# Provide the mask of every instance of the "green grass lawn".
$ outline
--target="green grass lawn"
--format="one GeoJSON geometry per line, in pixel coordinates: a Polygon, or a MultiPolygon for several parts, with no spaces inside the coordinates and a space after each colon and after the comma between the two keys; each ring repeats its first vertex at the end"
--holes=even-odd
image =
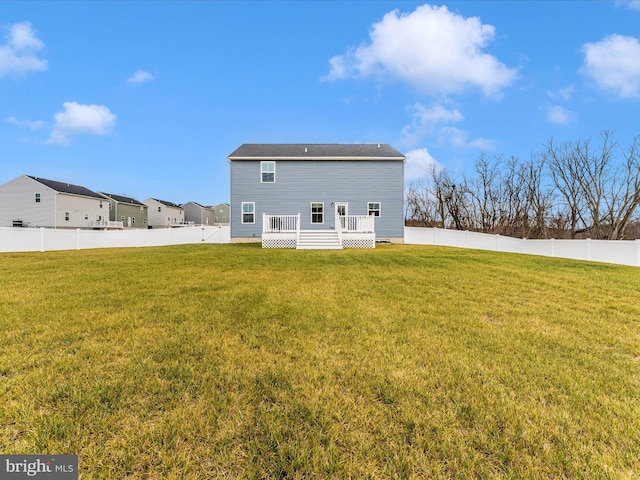
{"type": "Polygon", "coordinates": [[[374,250],[318,251],[264,250],[255,245],[194,245],[174,247],[15,254],[0,254],[0,453],[79,453],[80,478],[118,479],[305,478],[636,478],[640,477],[640,269],[546,258],[423,246],[380,246],[374,250]]]}

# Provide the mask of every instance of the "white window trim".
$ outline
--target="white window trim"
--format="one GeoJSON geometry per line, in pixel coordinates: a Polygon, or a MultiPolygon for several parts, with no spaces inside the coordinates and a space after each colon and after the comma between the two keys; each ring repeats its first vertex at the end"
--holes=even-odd
{"type": "Polygon", "coordinates": [[[276,183],[276,162],[274,161],[261,161],[260,164],[260,179],[261,183],[276,183]],[[266,173],[273,173],[274,178],[272,182],[270,181],[264,181],[262,176],[266,173]],[[273,172],[265,172],[264,169],[264,165],[266,164],[273,164],[273,172]]]}
{"type": "MultiPolygon", "coordinates": [[[[324,202],[311,202],[310,205],[310,223],[314,225],[319,225],[324,224],[325,214],[324,202]],[[313,205],[316,204],[320,204],[322,207],[322,222],[314,222],[313,219],[314,214],[313,209],[313,205]]],[[[315,214],[318,215],[317,211],[315,214]]]]}
{"type": "Polygon", "coordinates": [[[375,203],[379,205],[379,210],[378,208],[379,215],[375,218],[379,218],[382,217],[382,207],[381,202],[374,201],[372,202],[367,202],[367,215],[370,215],[370,210],[373,210],[370,208],[370,204],[375,203]]]}
{"type": "Polygon", "coordinates": [[[255,219],[256,215],[255,210],[255,202],[241,202],[241,223],[244,224],[255,224],[255,219]],[[245,212],[244,211],[244,205],[252,205],[253,222],[245,222],[244,219],[245,212]]]}

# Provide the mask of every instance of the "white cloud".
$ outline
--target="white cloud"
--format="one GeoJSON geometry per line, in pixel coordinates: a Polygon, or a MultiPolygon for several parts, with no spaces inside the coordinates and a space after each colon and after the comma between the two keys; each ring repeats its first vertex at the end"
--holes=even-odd
{"type": "Polygon", "coordinates": [[[55,114],[55,124],[50,137],[47,143],[56,144],[68,144],[70,137],[79,134],[106,135],[111,133],[116,123],[116,116],[106,106],[98,105],[83,105],[76,102],[63,102],[64,111],[55,114]]]}
{"type": "Polygon", "coordinates": [[[47,61],[39,58],[36,53],[44,47],[44,43],[36,37],[31,25],[28,21],[11,25],[9,32],[4,44],[0,46],[0,77],[12,74],[21,74],[33,71],[45,70],[47,67],[47,61]]]}
{"type": "Polygon", "coordinates": [[[332,81],[349,78],[377,76],[399,78],[421,91],[428,93],[458,93],[470,88],[478,88],[486,95],[494,95],[514,81],[518,72],[506,66],[495,57],[482,51],[495,36],[495,27],[483,24],[478,17],[466,18],[450,11],[444,6],[439,7],[426,4],[406,15],[396,10],[386,14],[380,22],[374,24],[371,29],[369,42],[330,59],[330,72],[323,80],[332,81]]]}
{"type": "Polygon", "coordinates": [[[595,82],[601,88],[615,93],[623,98],[640,97],[640,91],[640,51],[640,42],[634,37],[615,34],[605,37],[602,41],[583,45],[582,50],[585,56],[581,71],[595,82]]]}
{"type": "Polygon", "coordinates": [[[441,164],[436,161],[430,154],[426,148],[411,150],[405,154],[406,158],[404,177],[406,181],[422,178],[426,176],[434,169],[439,170],[443,168],[441,164]]]}
{"type": "Polygon", "coordinates": [[[480,137],[472,140],[468,140],[468,134],[467,132],[454,127],[442,127],[438,133],[439,142],[450,145],[456,148],[474,149],[483,150],[494,150],[495,148],[493,141],[486,139],[480,137]]]}
{"type": "Polygon", "coordinates": [[[576,113],[561,106],[555,105],[548,108],[547,113],[547,118],[549,122],[560,125],[566,125],[572,122],[576,119],[576,113]]]}
{"type": "Polygon", "coordinates": [[[146,71],[139,69],[132,76],[127,79],[127,83],[131,83],[135,84],[144,83],[153,80],[155,77],[150,73],[146,71]]]}
{"type": "Polygon", "coordinates": [[[571,100],[575,92],[575,84],[572,83],[566,87],[555,91],[549,91],[548,96],[553,99],[558,99],[562,100],[567,101],[571,100]]]}
{"type": "Polygon", "coordinates": [[[640,0],[616,0],[615,4],[617,5],[615,6],[621,6],[626,7],[630,9],[640,11],[640,0]]]}
{"type": "Polygon", "coordinates": [[[456,109],[448,109],[441,104],[437,104],[428,108],[420,103],[416,103],[413,107],[412,118],[412,124],[406,126],[401,130],[406,144],[415,144],[426,136],[431,136],[439,124],[444,123],[459,122],[465,117],[456,109]]]}
{"type": "Polygon", "coordinates": [[[46,127],[45,121],[33,121],[19,120],[14,116],[5,119],[6,122],[16,126],[21,126],[29,128],[31,130],[35,130],[46,127]]]}

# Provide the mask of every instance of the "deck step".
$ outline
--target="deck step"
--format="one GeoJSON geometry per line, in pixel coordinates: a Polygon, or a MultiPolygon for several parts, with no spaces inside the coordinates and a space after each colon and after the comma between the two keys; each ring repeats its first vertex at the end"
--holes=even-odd
{"type": "Polygon", "coordinates": [[[343,247],[337,232],[333,230],[305,230],[300,232],[299,241],[297,245],[297,249],[343,249],[343,247]]]}

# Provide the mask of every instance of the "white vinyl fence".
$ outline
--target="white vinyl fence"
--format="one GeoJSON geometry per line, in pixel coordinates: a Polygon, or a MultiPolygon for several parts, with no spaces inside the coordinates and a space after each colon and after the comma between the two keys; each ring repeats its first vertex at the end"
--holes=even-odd
{"type": "Polygon", "coordinates": [[[119,230],[96,230],[0,227],[0,252],[22,252],[106,248],[159,246],[170,245],[204,243],[230,243],[230,226],[195,226],[189,227],[153,229],[119,230]]]}
{"type": "Polygon", "coordinates": [[[405,227],[405,233],[404,244],[434,245],[467,248],[565,258],[634,266],[640,266],[640,240],[595,240],[523,239],[465,231],[434,228],[405,227]]]}

